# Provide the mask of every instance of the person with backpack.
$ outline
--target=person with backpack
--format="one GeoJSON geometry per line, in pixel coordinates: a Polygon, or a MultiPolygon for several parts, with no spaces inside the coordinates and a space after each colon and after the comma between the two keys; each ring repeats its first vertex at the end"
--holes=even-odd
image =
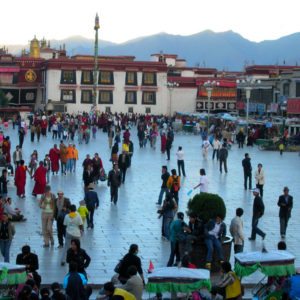
{"type": "Polygon", "coordinates": [[[176,169],[172,169],[171,172],[172,175],[169,178],[167,182],[167,187],[170,191],[173,197],[174,197],[177,204],[178,205],[179,200],[178,196],[178,192],[179,192],[181,186],[180,185],[180,177],[176,175],[176,169]]]}

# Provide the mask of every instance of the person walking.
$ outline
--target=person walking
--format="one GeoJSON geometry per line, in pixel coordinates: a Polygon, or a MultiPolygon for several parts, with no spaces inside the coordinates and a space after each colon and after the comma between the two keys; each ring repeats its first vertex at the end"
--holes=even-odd
{"type": "Polygon", "coordinates": [[[94,184],[92,183],[90,183],[88,187],[88,191],[85,195],[85,198],[84,198],[86,205],[87,210],[88,208],[89,213],[87,216],[87,226],[88,230],[89,228],[93,229],[94,227],[93,219],[94,213],[95,210],[98,209],[99,205],[99,200],[98,195],[96,191],[94,191],[94,184]]]}
{"type": "Polygon", "coordinates": [[[221,174],[222,172],[222,164],[224,164],[224,169],[226,174],[228,172],[227,165],[228,150],[226,149],[226,145],[224,144],[223,143],[222,147],[219,152],[220,171],[221,174]]]}
{"type": "Polygon", "coordinates": [[[122,177],[122,182],[124,185],[126,173],[127,169],[128,168],[130,164],[130,160],[129,156],[125,150],[123,150],[121,155],[120,153],[118,160],[118,164],[122,177]]]}
{"type": "Polygon", "coordinates": [[[19,146],[16,146],[16,150],[13,153],[13,161],[16,169],[19,166],[22,159],[22,151],[19,146]]]}
{"type": "Polygon", "coordinates": [[[198,185],[197,185],[192,189],[195,189],[199,187],[200,187],[200,193],[208,193],[208,179],[206,175],[205,169],[200,169],[200,181],[198,185]]]}
{"type": "Polygon", "coordinates": [[[1,253],[4,258],[4,262],[8,263],[10,262],[9,253],[11,243],[15,234],[15,228],[13,223],[9,221],[8,214],[3,212],[2,216],[2,220],[0,224],[0,247],[1,253]]]}
{"type": "Polygon", "coordinates": [[[73,165],[72,163],[73,167],[73,172],[77,171],[76,170],[76,163],[79,157],[78,156],[78,149],[77,149],[75,144],[73,144],[74,157],[73,158],[73,165]]]}
{"type": "Polygon", "coordinates": [[[51,162],[51,170],[54,176],[54,173],[58,174],[59,169],[59,165],[60,153],[58,147],[57,149],[57,144],[54,144],[54,147],[49,151],[49,155],[51,162]]]}
{"type": "Polygon", "coordinates": [[[244,143],[245,139],[245,136],[242,130],[240,130],[236,136],[236,140],[238,141],[238,146],[239,148],[243,148],[244,143]]]}
{"type": "Polygon", "coordinates": [[[252,188],[252,174],[251,157],[250,159],[248,152],[247,154],[246,152],[245,157],[242,161],[242,164],[244,172],[244,187],[246,191],[247,189],[247,182],[249,178],[249,190],[253,189],[252,188]]]}
{"type": "Polygon", "coordinates": [[[68,158],[67,157],[67,152],[66,148],[67,149],[65,145],[61,143],[59,152],[61,163],[61,173],[65,175],[66,175],[66,170],[68,158]]]}
{"type": "Polygon", "coordinates": [[[44,167],[46,170],[46,176],[47,184],[49,184],[50,177],[51,165],[51,161],[49,157],[49,154],[47,154],[46,153],[45,158],[43,162],[44,163],[44,167]]]}
{"type": "Polygon", "coordinates": [[[91,168],[91,164],[88,164],[86,168],[84,169],[83,174],[84,188],[85,194],[88,190],[88,188],[90,184],[94,182],[94,175],[91,168]]]}
{"type": "Polygon", "coordinates": [[[25,198],[25,194],[26,176],[26,172],[28,172],[31,178],[31,174],[28,169],[27,166],[24,165],[24,160],[22,160],[21,159],[20,164],[17,168],[15,174],[15,185],[17,189],[17,196],[21,198],[25,198]]]}
{"type": "Polygon", "coordinates": [[[260,191],[260,195],[262,199],[263,197],[263,187],[265,183],[265,173],[263,169],[262,171],[262,165],[260,162],[258,165],[258,170],[256,170],[254,176],[256,180],[256,186],[260,191]]]}
{"type": "Polygon", "coordinates": [[[178,173],[180,177],[181,175],[181,171],[182,169],[182,173],[184,177],[186,176],[185,172],[184,159],[184,153],[181,146],[180,147],[179,145],[178,150],[176,154],[177,155],[177,159],[178,173]]]}
{"type": "Polygon", "coordinates": [[[170,160],[170,152],[172,145],[173,140],[172,139],[170,135],[168,135],[166,141],[166,146],[167,160],[170,160]]]}
{"type": "Polygon", "coordinates": [[[172,169],[171,172],[172,175],[169,178],[167,182],[167,187],[170,191],[175,200],[178,206],[179,199],[178,194],[181,186],[180,181],[180,177],[176,175],[176,169],[172,169]]]}
{"type": "Polygon", "coordinates": [[[114,136],[114,132],[112,126],[110,126],[108,130],[108,134],[109,148],[112,148],[112,145],[114,136]]]}
{"type": "Polygon", "coordinates": [[[64,238],[66,234],[66,229],[63,223],[64,223],[64,219],[66,215],[70,212],[71,203],[69,198],[65,197],[64,196],[64,192],[60,189],[57,193],[58,197],[55,199],[54,214],[54,219],[56,220],[57,230],[57,235],[59,244],[58,248],[63,248],[64,242],[64,238]]]}
{"type": "Polygon", "coordinates": [[[23,144],[24,140],[25,132],[23,127],[20,127],[19,132],[19,147],[22,149],[23,144]]]}
{"type": "Polygon", "coordinates": [[[260,192],[258,188],[255,188],[253,191],[253,195],[255,196],[253,204],[253,209],[252,226],[252,230],[251,237],[249,237],[250,242],[251,241],[254,241],[256,238],[256,234],[260,235],[264,241],[266,235],[263,231],[258,228],[258,223],[260,218],[263,216],[264,212],[265,209],[264,204],[260,196],[259,197],[259,192],[260,192]]]}
{"type": "Polygon", "coordinates": [[[215,136],[213,140],[212,147],[213,145],[213,152],[212,157],[213,161],[216,155],[216,159],[219,160],[219,152],[221,145],[221,144],[218,138],[215,136]]]}
{"type": "Polygon", "coordinates": [[[233,238],[234,246],[234,253],[238,253],[243,252],[244,242],[245,236],[244,238],[243,227],[243,221],[241,220],[241,216],[242,216],[244,212],[242,208],[237,208],[236,211],[236,217],[234,217],[231,221],[230,228],[230,232],[233,238]]]}
{"type": "Polygon", "coordinates": [[[39,162],[39,166],[36,170],[33,176],[33,177],[35,181],[35,185],[32,194],[34,196],[41,194],[44,194],[45,190],[45,187],[47,183],[46,176],[47,170],[44,166],[44,162],[42,161],[39,162]]]}
{"type": "Polygon", "coordinates": [[[67,162],[66,171],[72,173],[73,167],[74,153],[74,149],[71,143],[69,143],[69,145],[66,149],[67,162]]]}
{"type": "Polygon", "coordinates": [[[159,196],[158,199],[157,205],[161,205],[162,203],[163,195],[168,192],[167,186],[167,182],[170,176],[169,172],[167,170],[167,166],[162,166],[162,176],[161,174],[162,183],[159,196]]]}
{"type": "Polygon", "coordinates": [[[75,239],[81,240],[80,239],[83,229],[83,223],[79,213],[76,212],[76,206],[71,204],[70,209],[70,213],[65,216],[64,221],[64,226],[66,226],[66,233],[65,244],[62,255],[61,260],[61,265],[64,266],[66,261],[66,254],[71,245],[71,241],[75,239]]]}
{"type": "Polygon", "coordinates": [[[284,194],[279,197],[278,203],[277,203],[280,208],[279,212],[280,224],[280,233],[282,238],[285,238],[287,226],[288,226],[288,222],[291,216],[291,211],[293,207],[293,198],[290,194],[289,196],[289,191],[288,187],[284,187],[283,193],[284,194]]]}
{"type": "Polygon", "coordinates": [[[210,142],[208,141],[208,137],[205,137],[202,144],[202,148],[203,158],[206,159],[207,157],[210,145],[210,142]]]}
{"type": "Polygon", "coordinates": [[[118,168],[118,164],[114,163],[113,168],[108,174],[108,179],[107,183],[110,188],[111,200],[111,202],[114,202],[115,206],[118,200],[118,190],[121,184],[121,174],[118,168]]]}
{"type": "Polygon", "coordinates": [[[52,229],[54,217],[55,197],[55,195],[51,193],[51,187],[48,185],[46,185],[45,190],[45,192],[41,197],[39,204],[39,206],[42,210],[42,231],[44,239],[44,243],[43,247],[45,248],[49,247],[49,239],[51,242],[51,246],[54,246],[54,241],[52,229]]]}

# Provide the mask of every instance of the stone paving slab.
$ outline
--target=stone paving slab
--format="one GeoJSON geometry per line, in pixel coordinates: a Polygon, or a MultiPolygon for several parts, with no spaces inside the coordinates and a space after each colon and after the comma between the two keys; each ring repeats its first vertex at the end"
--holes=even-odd
{"type": "MultiPolygon", "coordinates": [[[[235,146],[229,152],[228,164],[229,174],[220,174],[217,162],[211,160],[211,150],[207,160],[203,160],[201,149],[201,136],[182,134],[176,134],[171,154],[171,160],[166,162],[166,155],[160,153],[158,146],[156,151],[148,147],[139,149],[135,128],[131,134],[135,147],[132,166],[127,172],[125,185],[121,186],[119,193],[119,201],[117,206],[111,205],[109,190],[106,183],[99,183],[96,187],[100,200],[100,207],[95,214],[95,229],[91,231],[86,231],[82,239],[82,246],[93,259],[87,271],[90,283],[96,284],[103,283],[109,280],[113,274],[113,269],[120,258],[126,254],[131,243],[135,243],[139,245],[143,268],[147,269],[151,258],[155,267],[165,266],[168,260],[170,244],[161,239],[161,222],[158,218],[156,205],[161,183],[161,165],[167,165],[169,169],[177,168],[177,164],[175,152],[179,145],[183,146],[187,177],[182,178],[182,187],[179,193],[179,210],[185,212],[188,199],[186,193],[199,182],[199,168],[206,168],[209,180],[209,192],[217,193],[223,198],[227,206],[226,224],[229,225],[231,219],[235,214],[235,209],[240,206],[244,208],[244,231],[247,238],[250,234],[251,230],[252,207],[253,197],[251,192],[243,190],[243,172],[241,164],[245,152],[249,152],[252,159],[252,164],[254,171],[258,163],[262,163],[266,174],[266,179],[264,200],[266,208],[265,214],[260,222],[260,227],[268,234],[264,243],[268,250],[276,249],[279,240],[280,242],[278,210],[277,203],[278,197],[282,192],[283,186],[288,185],[291,193],[294,197],[294,207],[286,238],[288,248],[297,258],[296,264],[300,265],[299,236],[299,205],[298,196],[300,192],[300,158],[297,153],[285,153],[281,157],[278,152],[260,151],[257,147],[240,149],[235,146]]],[[[39,271],[43,279],[43,283],[61,282],[67,272],[67,266],[61,268],[60,263],[61,250],[54,248],[42,249],[43,241],[41,234],[41,212],[38,206],[39,199],[31,196],[34,182],[27,177],[26,194],[26,199],[17,200],[15,188],[9,190],[9,194],[13,199],[14,205],[22,210],[28,220],[24,223],[16,223],[16,235],[11,248],[11,262],[15,261],[16,256],[24,244],[30,244],[33,251],[39,255],[40,265],[39,271]]],[[[87,153],[92,155],[98,151],[107,173],[112,165],[109,161],[110,151],[108,146],[107,135],[99,131],[96,140],[92,140],[88,145],[76,143],[79,153],[76,173],[65,176],[59,175],[51,176],[50,181],[53,192],[63,189],[66,195],[76,205],[84,198],[82,176],[82,163],[87,153]]],[[[54,143],[50,136],[46,138],[42,136],[40,142],[31,143],[29,134],[26,135],[23,149],[25,160],[28,165],[30,155],[34,149],[38,150],[40,160],[47,154],[54,143]]],[[[259,237],[256,242],[245,241],[245,251],[254,251],[262,248],[262,242],[259,237]]],[[[17,131],[9,127],[7,133],[12,138],[12,155],[18,140],[17,131]]],[[[251,277],[247,278],[245,282],[256,282],[261,276],[257,273],[251,277]]],[[[58,240],[55,238],[55,248],[58,240]]],[[[58,140],[54,141],[59,144],[58,140]]]]}

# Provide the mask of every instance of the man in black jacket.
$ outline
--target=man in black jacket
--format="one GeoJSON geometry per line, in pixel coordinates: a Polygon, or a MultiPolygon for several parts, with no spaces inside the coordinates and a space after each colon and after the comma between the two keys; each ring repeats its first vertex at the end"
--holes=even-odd
{"type": "Polygon", "coordinates": [[[170,152],[172,145],[172,139],[170,135],[168,134],[166,142],[166,146],[167,160],[170,160],[170,152]]]}
{"type": "Polygon", "coordinates": [[[291,216],[291,211],[293,207],[293,197],[289,195],[289,191],[288,187],[284,187],[284,191],[283,189],[284,194],[279,197],[278,203],[277,203],[280,208],[279,212],[280,224],[280,233],[282,238],[285,238],[286,232],[287,227],[289,219],[291,216]]]}
{"type": "Polygon", "coordinates": [[[228,172],[227,168],[227,164],[228,150],[226,149],[226,145],[224,144],[223,143],[222,147],[219,152],[220,171],[221,174],[222,172],[222,164],[224,164],[224,169],[226,174],[228,172]]]}
{"type": "Polygon", "coordinates": [[[91,168],[91,164],[88,164],[86,168],[84,170],[83,174],[84,188],[86,193],[88,190],[88,188],[89,184],[94,182],[94,176],[91,168]]]}
{"type": "Polygon", "coordinates": [[[94,227],[93,218],[95,209],[98,209],[99,205],[99,200],[98,195],[96,191],[94,191],[94,184],[92,183],[90,183],[88,187],[88,191],[85,195],[85,199],[86,206],[89,212],[88,216],[87,217],[87,228],[89,228],[93,229],[94,227]]]}
{"type": "Polygon", "coordinates": [[[41,281],[41,277],[37,272],[37,271],[39,268],[39,264],[38,257],[36,254],[32,253],[29,245],[26,245],[22,247],[22,253],[18,254],[16,260],[16,264],[19,265],[25,265],[27,273],[32,273],[33,277],[34,280],[38,287],[40,286],[41,281]]]}
{"type": "Polygon", "coordinates": [[[195,213],[191,212],[189,215],[189,227],[190,231],[191,232],[187,233],[185,244],[185,248],[186,252],[191,252],[192,250],[192,245],[197,242],[204,238],[204,227],[202,221],[197,219],[197,215],[195,213]]]}
{"type": "Polygon", "coordinates": [[[253,189],[252,188],[252,174],[251,157],[250,159],[248,152],[247,154],[246,152],[245,157],[242,161],[242,165],[244,170],[244,187],[246,191],[247,189],[247,180],[249,177],[249,190],[253,189]]]}
{"type": "Polygon", "coordinates": [[[260,196],[259,197],[260,190],[257,188],[256,187],[253,191],[253,195],[255,196],[253,204],[253,208],[252,227],[252,231],[251,236],[248,240],[252,241],[256,239],[256,234],[260,235],[264,241],[266,234],[256,226],[258,226],[259,217],[260,219],[264,213],[264,208],[265,210],[264,204],[260,196]]]}
{"type": "Polygon", "coordinates": [[[157,205],[161,205],[164,193],[167,193],[168,189],[167,188],[167,182],[170,176],[169,172],[167,170],[167,166],[162,166],[162,176],[161,174],[162,183],[160,192],[158,200],[157,205]]]}
{"type": "Polygon", "coordinates": [[[108,179],[107,183],[110,188],[111,198],[111,202],[115,202],[113,203],[116,204],[118,200],[118,190],[121,184],[121,174],[118,168],[118,164],[115,163],[112,170],[108,173],[108,179]]]}
{"type": "Polygon", "coordinates": [[[124,151],[123,149],[122,154],[120,154],[118,160],[118,164],[122,177],[122,182],[124,185],[126,173],[127,169],[130,165],[130,160],[129,156],[125,150],[124,151]]]}

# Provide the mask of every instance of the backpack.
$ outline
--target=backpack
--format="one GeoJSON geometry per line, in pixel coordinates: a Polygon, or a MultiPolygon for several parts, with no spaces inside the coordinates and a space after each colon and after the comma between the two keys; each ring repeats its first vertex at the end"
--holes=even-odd
{"type": "Polygon", "coordinates": [[[178,192],[179,190],[179,186],[178,175],[176,178],[173,176],[172,175],[173,181],[171,188],[171,191],[174,192],[178,192]]]}

